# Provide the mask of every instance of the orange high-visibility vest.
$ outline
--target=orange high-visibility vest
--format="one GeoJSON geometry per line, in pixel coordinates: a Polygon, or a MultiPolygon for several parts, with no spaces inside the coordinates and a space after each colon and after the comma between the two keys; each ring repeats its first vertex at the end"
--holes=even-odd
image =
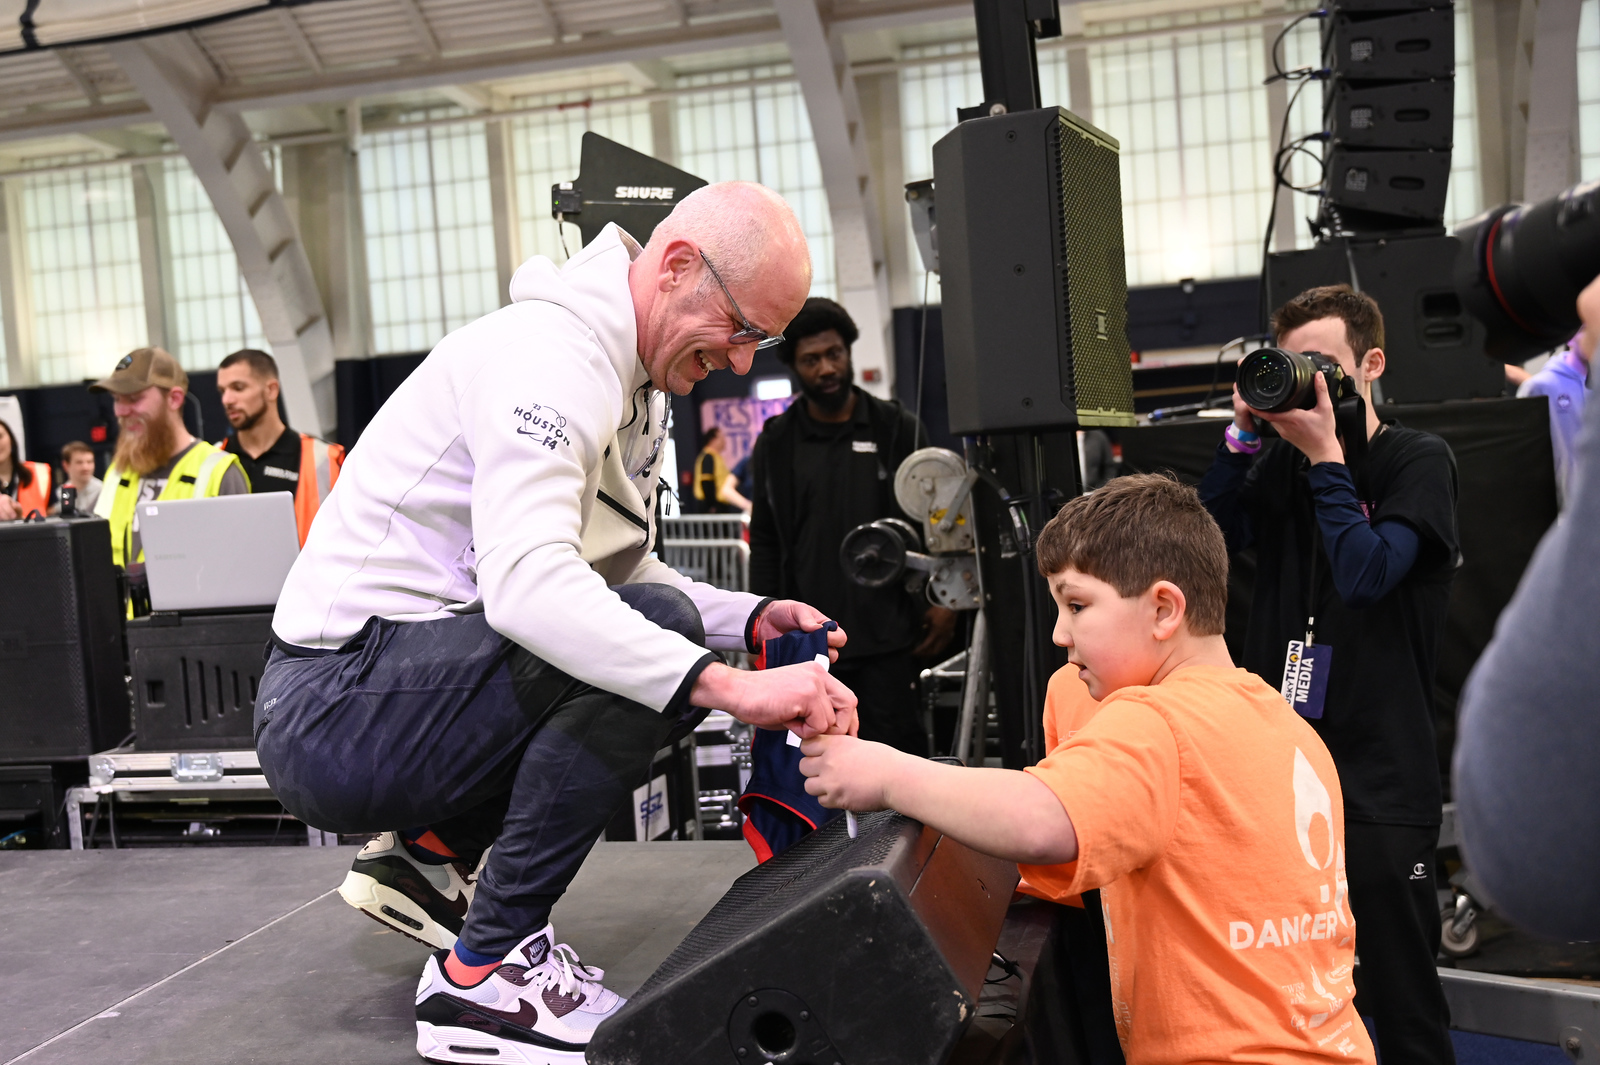
{"type": "Polygon", "coordinates": [[[33,474],[32,484],[24,486],[19,484],[16,501],[22,517],[26,517],[35,510],[42,514],[48,513],[51,497],[51,468],[48,464],[28,461],[24,463],[33,474]]]}
{"type": "MultiPolygon", "coordinates": [[[[301,433],[301,459],[294,505],[299,541],[303,548],[319,507],[337,481],[346,450],[340,445],[327,443],[308,434],[301,433]]],[[[230,438],[226,438],[218,446],[226,450],[230,438]]]]}

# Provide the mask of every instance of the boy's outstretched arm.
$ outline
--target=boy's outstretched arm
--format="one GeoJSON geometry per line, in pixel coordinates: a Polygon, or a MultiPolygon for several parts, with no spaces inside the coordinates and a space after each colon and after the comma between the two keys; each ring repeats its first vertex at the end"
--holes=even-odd
{"type": "Polygon", "coordinates": [[[1024,864],[1047,865],[1071,862],[1077,859],[1078,843],[1071,819],[1054,792],[1043,782],[1021,771],[947,765],[912,756],[884,745],[842,735],[823,735],[803,741],[801,771],[807,778],[806,790],[828,807],[859,811],[889,808],[918,820],[983,853],[1024,864]]]}

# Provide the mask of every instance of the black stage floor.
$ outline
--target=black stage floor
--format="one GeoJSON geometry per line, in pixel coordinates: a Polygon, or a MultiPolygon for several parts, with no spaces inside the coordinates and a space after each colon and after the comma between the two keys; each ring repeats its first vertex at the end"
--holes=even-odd
{"type": "MultiPolygon", "coordinates": [[[[413,995],[428,949],[357,914],[335,894],[355,847],[13,852],[0,855],[0,1064],[49,1065],[113,1062],[117,1065],[324,1062],[381,1065],[414,1064],[413,995]]],[[[599,843],[552,917],[558,937],[607,972],[606,984],[625,996],[635,990],[738,877],[755,864],[749,846],[739,842],[599,843]]]]}

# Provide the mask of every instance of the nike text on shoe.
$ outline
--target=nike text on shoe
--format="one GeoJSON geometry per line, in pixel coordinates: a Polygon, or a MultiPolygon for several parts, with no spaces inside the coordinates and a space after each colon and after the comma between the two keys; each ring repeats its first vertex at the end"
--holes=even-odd
{"type": "Polygon", "coordinates": [[[446,951],[436,952],[426,963],[416,997],[417,1049],[423,1058],[436,1063],[505,1062],[514,1065],[581,1065],[588,1041],[599,1024],[620,1009],[626,1000],[600,985],[604,970],[583,965],[570,945],[554,943],[553,927],[548,926],[521,942],[489,976],[472,988],[459,987],[442,971],[446,951]]]}
{"type": "Polygon", "coordinates": [[[383,832],[361,848],[339,891],[345,901],[390,928],[435,948],[452,948],[461,929],[475,886],[475,873],[459,861],[441,865],[422,864],[411,857],[396,832],[383,832]]]}

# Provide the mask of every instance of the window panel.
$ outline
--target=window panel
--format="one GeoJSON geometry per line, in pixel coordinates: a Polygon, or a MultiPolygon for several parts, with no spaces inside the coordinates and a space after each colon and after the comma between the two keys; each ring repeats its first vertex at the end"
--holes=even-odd
{"type": "MultiPolygon", "coordinates": [[[[270,351],[255,306],[239,268],[233,246],[204,189],[184,159],[167,160],[162,173],[167,211],[173,292],[172,353],[188,371],[214,370],[226,354],[247,347],[270,351]]],[[[276,171],[276,152],[271,152],[268,160],[276,171]]]]}
{"type": "Polygon", "coordinates": [[[812,295],[835,297],[837,292],[831,219],[804,100],[798,85],[792,82],[739,86],[739,82],[789,74],[788,64],[681,76],[678,86],[705,89],[675,99],[679,161],[682,168],[709,181],[743,180],[760,182],[782,195],[794,210],[805,235],[812,261],[812,295]]]}
{"type": "MultiPolygon", "coordinates": [[[[132,181],[127,168],[109,167],[23,178],[21,198],[33,316],[33,344],[40,384],[62,384],[104,375],[124,353],[147,344],[147,333],[132,181]]],[[[48,163],[72,162],[76,159],[57,159],[48,163]]]]}
{"type": "Polygon", "coordinates": [[[1584,182],[1600,178],[1600,0],[1583,0],[1581,9],[1577,59],[1578,73],[1580,173],[1584,182]]]}
{"type": "MultiPolygon", "coordinates": [[[[362,200],[368,257],[374,353],[429,351],[445,334],[499,307],[486,136],[482,125],[466,124],[387,132],[372,136],[361,154],[362,200]]],[[[455,110],[440,108],[410,114],[412,120],[449,116],[455,110]]]]}
{"type": "Polygon", "coordinates": [[[566,258],[566,250],[574,251],[581,245],[577,226],[567,224],[564,249],[559,225],[551,216],[551,186],[575,179],[579,174],[582,135],[589,130],[646,154],[655,154],[648,105],[637,101],[624,104],[606,104],[594,102],[635,91],[623,84],[561,93],[516,98],[514,106],[571,105],[560,110],[516,118],[509,122],[523,257],[543,255],[560,265],[566,258]]]}

